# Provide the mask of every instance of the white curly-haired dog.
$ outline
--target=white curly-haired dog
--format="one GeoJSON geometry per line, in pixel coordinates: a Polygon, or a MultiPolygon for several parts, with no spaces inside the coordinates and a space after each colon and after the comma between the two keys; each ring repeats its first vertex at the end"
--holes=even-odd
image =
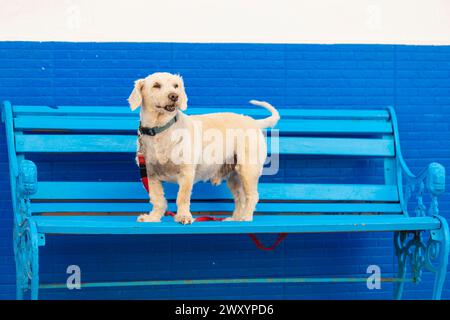
{"type": "Polygon", "coordinates": [[[138,217],[139,222],[160,222],[167,208],[162,181],[178,183],[179,189],[176,200],[177,208],[176,221],[186,225],[194,221],[190,211],[190,198],[194,182],[210,180],[215,186],[225,178],[234,198],[235,206],[232,216],[226,220],[241,221],[251,221],[255,207],[259,199],[257,187],[267,153],[267,148],[262,129],[275,126],[279,119],[279,115],[276,109],[266,102],[250,101],[252,104],[261,106],[273,113],[268,118],[257,120],[250,117],[229,112],[189,116],[181,112],[187,109],[187,97],[181,76],[163,72],[157,72],[143,79],[136,80],[134,88],[128,100],[132,111],[141,106],[138,149],[144,154],[147,171],[150,201],[152,205],[152,211],[148,214],[143,214],[138,217]]]}

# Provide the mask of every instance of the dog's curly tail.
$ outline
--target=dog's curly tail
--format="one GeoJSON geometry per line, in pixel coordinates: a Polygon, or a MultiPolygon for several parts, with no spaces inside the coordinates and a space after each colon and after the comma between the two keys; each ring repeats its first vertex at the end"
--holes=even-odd
{"type": "Polygon", "coordinates": [[[262,106],[263,107],[272,113],[272,115],[266,118],[262,119],[255,120],[259,125],[259,127],[263,129],[264,128],[273,127],[276,125],[280,118],[280,116],[278,112],[273,106],[268,103],[263,101],[251,100],[250,103],[254,105],[262,106]]]}

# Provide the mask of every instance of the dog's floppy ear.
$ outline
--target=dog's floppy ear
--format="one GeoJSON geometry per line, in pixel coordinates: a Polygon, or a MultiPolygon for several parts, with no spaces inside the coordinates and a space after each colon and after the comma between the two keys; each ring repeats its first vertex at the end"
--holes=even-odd
{"type": "Polygon", "coordinates": [[[187,104],[188,100],[187,95],[185,90],[184,81],[181,75],[177,74],[178,79],[179,78],[182,85],[182,94],[181,98],[179,102],[179,108],[184,111],[187,109],[187,104]]]}
{"type": "Polygon", "coordinates": [[[130,108],[133,112],[135,110],[142,105],[142,95],[141,91],[143,87],[144,83],[144,79],[139,79],[135,81],[135,83],[134,88],[129,97],[128,100],[130,107],[130,108]]]}
{"type": "Polygon", "coordinates": [[[181,110],[185,111],[187,108],[187,103],[188,99],[185,93],[183,95],[185,96],[181,99],[180,104],[179,106],[181,110]]]}

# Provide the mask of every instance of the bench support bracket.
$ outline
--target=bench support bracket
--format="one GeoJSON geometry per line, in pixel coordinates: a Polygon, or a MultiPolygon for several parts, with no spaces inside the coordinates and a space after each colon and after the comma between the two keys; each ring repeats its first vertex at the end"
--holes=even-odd
{"type": "MultiPolygon", "coordinates": [[[[449,230],[446,220],[439,216],[435,217],[440,220],[441,224],[440,229],[428,231],[404,231],[396,232],[394,236],[395,253],[398,259],[398,278],[405,279],[409,263],[413,279],[416,283],[421,281],[422,273],[425,269],[435,273],[435,280],[433,290],[432,299],[440,300],[447,270],[450,243],[449,230]]],[[[395,299],[401,299],[403,292],[404,282],[398,282],[395,287],[394,295],[395,299]]]]}

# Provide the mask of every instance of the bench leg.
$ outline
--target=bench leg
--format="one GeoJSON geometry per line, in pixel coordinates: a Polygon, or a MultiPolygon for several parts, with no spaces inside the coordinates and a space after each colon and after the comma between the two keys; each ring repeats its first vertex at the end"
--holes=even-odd
{"type": "Polygon", "coordinates": [[[17,227],[15,227],[13,233],[13,239],[14,251],[16,271],[16,299],[19,300],[23,300],[24,296],[25,284],[26,283],[24,275],[22,271],[23,269],[23,260],[21,257],[22,252],[21,252],[19,240],[19,232],[17,227]]]}
{"type": "Polygon", "coordinates": [[[441,222],[441,229],[431,231],[431,237],[436,244],[436,246],[431,254],[435,255],[438,260],[439,265],[435,268],[432,266],[430,267],[435,269],[432,271],[436,271],[436,276],[434,284],[433,291],[432,300],[440,300],[446,276],[449,256],[450,244],[449,228],[447,223],[445,219],[439,216],[438,217],[441,222]]]}
{"type": "Polygon", "coordinates": [[[30,289],[30,298],[33,300],[38,300],[39,279],[38,248],[38,235],[35,224],[29,221],[25,221],[22,226],[16,226],[14,232],[14,249],[16,265],[16,298],[20,300],[24,299],[25,293],[30,289]]]}
{"type": "Polygon", "coordinates": [[[449,229],[446,220],[439,216],[434,216],[441,221],[441,227],[436,230],[431,230],[428,237],[424,238],[425,231],[399,232],[395,232],[394,239],[395,250],[398,260],[398,277],[400,281],[395,285],[394,298],[401,299],[404,286],[404,281],[406,276],[408,263],[411,267],[411,271],[414,282],[420,282],[423,270],[428,270],[435,273],[435,280],[433,290],[432,299],[439,300],[441,297],[447,270],[450,245],[449,229]]]}
{"type": "Polygon", "coordinates": [[[405,232],[396,232],[394,235],[395,252],[397,256],[398,262],[398,269],[397,278],[401,281],[394,284],[394,299],[401,300],[402,298],[404,287],[404,281],[406,277],[407,255],[403,253],[401,249],[404,242],[407,238],[408,234],[405,232]]]}

